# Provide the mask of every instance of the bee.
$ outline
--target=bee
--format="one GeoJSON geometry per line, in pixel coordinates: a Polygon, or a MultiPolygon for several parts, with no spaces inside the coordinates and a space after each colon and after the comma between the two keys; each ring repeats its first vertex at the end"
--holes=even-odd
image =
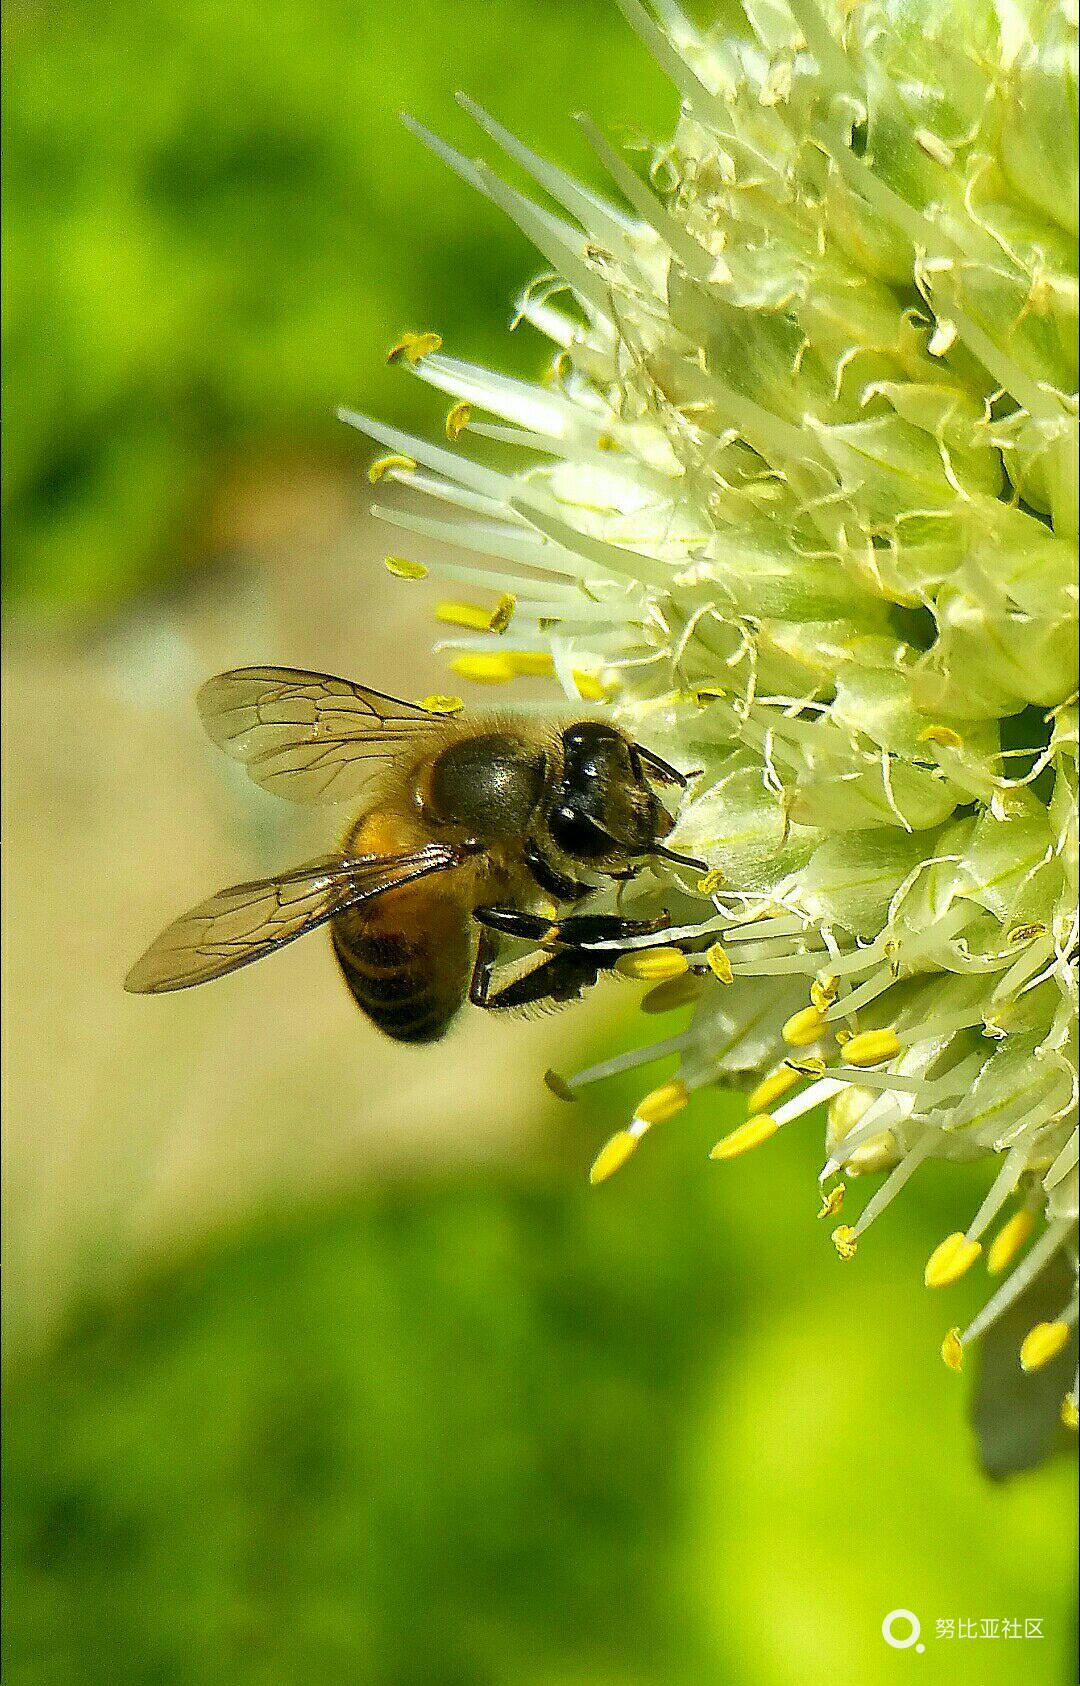
{"type": "Polygon", "coordinates": [[[467,1000],[483,1008],[513,1008],[575,999],[619,958],[627,942],[651,937],[668,922],[572,913],[561,919],[539,911],[546,902],[573,908],[599,887],[581,874],[616,883],[631,878],[648,856],[701,866],[663,845],[674,823],[653,786],[686,787],[687,777],[611,725],[582,719],[560,727],[507,714],[469,719],[444,716],[340,678],[268,665],[235,670],[211,679],[198,696],[208,735],[266,791],[304,803],[358,802],[373,770],[379,778],[336,852],[275,876],[225,889],[176,920],[154,941],[126,978],[128,991],[153,994],[183,989],[227,975],[326,923],[338,964],[357,1005],[378,1028],[404,1043],[439,1039],[467,1000]],[[528,970],[496,976],[500,938],[506,934],[539,944],[528,970]]]}

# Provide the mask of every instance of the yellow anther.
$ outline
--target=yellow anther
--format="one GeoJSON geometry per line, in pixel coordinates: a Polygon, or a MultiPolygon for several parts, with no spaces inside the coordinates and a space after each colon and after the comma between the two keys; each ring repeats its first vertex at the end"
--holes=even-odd
{"type": "Polygon", "coordinates": [[[635,1151],[639,1138],[626,1129],[622,1129],[610,1137],[594,1160],[589,1173],[589,1182],[594,1185],[601,1183],[611,1176],[623,1166],[635,1151]]]}
{"type": "Polygon", "coordinates": [[[422,699],[418,705],[426,711],[434,715],[447,716],[455,715],[463,711],[465,707],[464,700],[456,696],[437,694],[432,694],[422,699]]]}
{"type": "Polygon", "coordinates": [[[779,1127],[772,1116],[766,1113],[749,1117],[746,1122],[718,1141],[710,1152],[710,1158],[716,1160],[728,1160],[739,1156],[765,1142],[777,1133],[779,1127]]]}
{"type": "Polygon", "coordinates": [[[817,1214],[818,1219],[826,1219],[835,1215],[841,1209],[846,1191],[846,1186],[841,1180],[830,1191],[824,1193],[821,1207],[817,1214]]]}
{"type": "Polygon", "coordinates": [[[822,1015],[816,1007],[810,1006],[796,1013],[784,1024],[782,1032],[783,1038],[789,1045],[796,1047],[808,1047],[819,1041],[826,1029],[822,1015]]]}
{"type": "Polygon", "coordinates": [[[489,627],[492,632],[501,633],[506,630],[516,609],[517,603],[516,597],[510,593],[504,593],[500,597],[489,618],[489,627]]]}
{"type": "Polygon", "coordinates": [[[858,1033],[844,1044],[844,1060],[846,1064],[858,1067],[868,1067],[876,1065],[896,1055],[900,1050],[901,1044],[894,1029],[889,1028],[858,1033]]]}
{"type": "Polygon", "coordinates": [[[1040,1369],[1050,1362],[1062,1351],[1069,1341],[1072,1325],[1061,1319],[1049,1322],[1041,1322],[1033,1326],[1023,1340],[1020,1350],[1020,1363],[1025,1373],[1040,1369]]]}
{"type": "Polygon", "coordinates": [[[953,1327],[947,1332],[941,1345],[940,1351],[943,1362],[952,1370],[958,1372],[962,1369],[963,1361],[963,1348],[958,1327],[953,1327]]]}
{"type": "Polygon", "coordinates": [[[1076,1431],[1080,1425],[1080,1414],[1078,1410],[1077,1401],[1070,1395],[1066,1395],[1062,1402],[1061,1411],[1061,1421],[1066,1428],[1076,1431]]]}
{"type": "Polygon", "coordinates": [[[748,926],[774,918],[783,916],[787,910],[779,904],[774,902],[759,902],[753,910],[743,917],[742,924],[748,926]]]}
{"type": "Polygon", "coordinates": [[[597,675],[580,669],[574,669],[571,674],[576,687],[582,700],[591,701],[603,700],[608,694],[608,689],[597,675]]]}
{"type": "Polygon", "coordinates": [[[387,353],[386,362],[392,364],[403,358],[411,364],[417,364],[423,357],[439,350],[442,344],[442,339],[439,333],[406,331],[387,353]]]}
{"type": "Polygon", "coordinates": [[[711,685],[695,687],[694,694],[696,701],[702,706],[706,706],[714,701],[723,699],[727,693],[723,687],[711,685]]]}
{"type": "Polygon", "coordinates": [[[596,444],[598,449],[602,451],[613,451],[618,449],[617,441],[608,433],[600,433],[597,437],[596,444]]]}
{"type": "Polygon", "coordinates": [[[944,1239],[934,1250],[926,1264],[924,1272],[924,1282],[927,1287],[936,1288],[948,1286],[963,1276],[983,1251],[979,1241],[969,1240],[963,1232],[955,1232],[944,1239]]]}
{"type": "Polygon", "coordinates": [[[854,1033],[845,1028],[840,1028],[835,1031],[836,1040],[839,1046],[844,1046],[852,1040],[854,1033]]]}
{"type": "Polygon", "coordinates": [[[688,971],[689,963],[684,952],[674,947],[659,947],[623,954],[616,962],[615,971],[624,977],[651,982],[660,982],[680,977],[688,971]]]}
{"type": "Polygon", "coordinates": [[[472,412],[472,406],[468,403],[463,401],[454,404],[447,414],[445,421],[445,430],[447,438],[451,441],[456,441],[469,424],[472,412]]]}
{"type": "Polygon", "coordinates": [[[389,555],[384,558],[384,565],[389,573],[394,577],[406,580],[422,580],[428,577],[428,569],[424,564],[402,557],[389,555]]]}
{"type": "Polygon", "coordinates": [[[851,1260],[855,1255],[857,1248],[857,1240],[853,1226],[842,1225],[835,1228],[831,1234],[831,1239],[840,1258],[845,1261],[851,1260]]]}
{"type": "Polygon", "coordinates": [[[549,651],[515,651],[508,652],[506,658],[512,665],[514,674],[518,676],[547,676],[553,672],[553,659],[549,651]]]}
{"type": "Polygon", "coordinates": [[[679,1079],[674,1079],[647,1093],[635,1107],[635,1118],[648,1126],[663,1123],[675,1116],[687,1106],[689,1099],[689,1092],[685,1083],[679,1079]]]}
{"type": "Polygon", "coordinates": [[[799,1082],[799,1074],[792,1068],[785,1065],[763,1079],[751,1093],[747,1104],[751,1114],[770,1111],[772,1105],[799,1082]]]}
{"type": "Polygon", "coordinates": [[[493,612],[481,605],[462,601],[444,600],[435,605],[435,619],[445,623],[479,631],[492,631],[493,612]]]}
{"type": "Polygon", "coordinates": [[[508,655],[468,652],[455,657],[450,664],[453,671],[460,677],[476,683],[498,684],[511,682],[516,675],[516,670],[508,655]]]}
{"type": "Polygon", "coordinates": [[[834,975],[822,975],[811,984],[810,995],[812,1004],[820,1013],[824,1014],[837,998],[839,981],[834,975]]]}
{"type": "Polygon", "coordinates": [[[710,970],[713,974],[722,984],[729,985],[733,983],[734,977],[731,961],[721,943],[715,942],[707,949],[705,957],[710,970]]]}
{"type": "Polygon", "coordinates": [[[1004,1271],[1031,1235],[1035,1224],[1034,1214],[1025,1207],[1013,1214],[1001,1227],[995,1236],[987,1252],[986,1267],[990,1275],[997,1275],[1004,1271]]]}
{"type": "Polygon", "coordinates": [[[939,724],[927,726],[919,735],[918,741],[932,743],[942,747],[958,750],[964,748],[964,739],[952,728],[939,724]]]}
{"type": "Polygon", "coordinates": [[[702,895],[710,898],[723,886],[725,879],[723,872],[717,867],[707,872],[698,882],[697,888],[702,895]]]}
{"type": "Polygon", "coordinates": [[[662,982],[648,992],[639,1002],[639,1009],[648,1014],[658,1014],[668,1012],[696,1001],[700,996],[703,986],[703,980],[699,974],[688,971],[682,975],[662,982]]]}
{"type": "Polygon", "coordinates": [[[387,474],[396,469],[408,472],[416,469],[417,465],[415,460],[404,454],[397,453],[382,456],[370,464],[367,472],[370,483],[376,484],[387,474]]]}
{"type": "Polygon", "coordinates": [[[785,1064],[798,1076],[818,1077],[823,1076],[827,1068],[825,1060],[818,1056],[805,1056],[799,1059],[793,1058],[786,1059],[785,1064]]]}
{"type": "Polygon", "coordinates": [[[1006,935],[1006,943],[1011,946],[1019,946],[1040,937],[1047,935],[1047,929],[1045,925],[1039,922],[1031,922],[1018,925],[1010,929],[1006,935]]]}
{"type": "Polygon", "coordinates": [[[575,1092],[561,1075],[550,1067],[545,1073],[543,1081],[551,1093],[564,1102],[571,1103],[576,1100],[575,1092]]]}

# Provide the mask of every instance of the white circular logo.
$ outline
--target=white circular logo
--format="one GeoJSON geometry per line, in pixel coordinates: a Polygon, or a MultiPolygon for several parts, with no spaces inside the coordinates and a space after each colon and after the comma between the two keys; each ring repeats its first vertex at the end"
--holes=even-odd
{"type": "Polygon", "coordinates": [[[920,1643],[921,1625],[919,1619],[912,1611],[901,1608],[889,1612],[882,1621],[881,1629],[884,1640],[891,1648],[905,1650],[914,1647],[920,1653],[924,1652],[925,1646],[920,1643]],[[895,1627],[898,1623],[907,1625],[907,1631],[896,1632],[895,1627]]]}

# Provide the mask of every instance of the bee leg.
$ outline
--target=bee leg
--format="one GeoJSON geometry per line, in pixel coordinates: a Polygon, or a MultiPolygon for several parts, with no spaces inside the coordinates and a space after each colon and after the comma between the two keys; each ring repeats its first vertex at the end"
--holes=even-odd
{"type": "Polygon", "coordinates": [[[549,895],[560,901],[577,902],[593,892],[593,887],[561,873],[546,860],[534,839],[528,838],[525,843],[523,852],[526,865],[536,884],[549,895]]]}
{"type": "Polygon", "coordinates": [[[482,1007],[490,1006],[491,984],[500,946],[497,934],[483,925],[480,930],[477,952],[468,992],[468,998],[471,1004],[482,1007]]]}
{"type": "MultiPolygon", "coordinates": [[[[556,923],[545,916],[528,913],[516,908],[492,906],[474,908],[474,918],[489,932],[499,932],[537,943],[543,942],[556,923]]],[[[481,949],[484,943],[481,937],[481,949]]]]}
{"type": "Polygon", "coordinates": [[[538,963],[524,973],[520,972],[500,983],[495,982],[495,968],[500,946],[497,932],[485,926],[481,926],[477,954],[468,994],[470,1004],[489,1010],[525,1006],[551,997],[550,967],[553,961],[541,953],[537,957],[538,963]]]}
{"type": "Polygon", "coordinates": [[[602,966],[612,966],[627,946],[639,946],[634,940],[650,938],[664,931],[670,923],[670,915],[664,914],[653,920],[634,920],[615,915],[572,915],[564,919],[552,920],[513,908],[493,906],[475,908],[475,916],[485,927],[534,942],[550,950],[587,953],[602,966]]]}
{"type": "Polygon", "coordinates": [[[642,946],[663,933],[671,921],[667,914],[653,920],[631,920],[612,915],[576,915],[557,922],[513,908],[497,906],[473,910],[482,927],[469,995],[470,1002],[490,1010],[575,1000],[605,972],[612,968],[628,947],[642,946]],[[500,984],[494,981],[494,969],[499,950],[498,931],[538,943],[539,949],[535,964],[500,984]]]}
{"type": "Polygon", "coordinates": [[[578,999],[585,988],[595,983],[607,963],[581,951],[570,950],[547,956],[540,953],[537,964],[501,983],[494,982],[494,963],[498,947],[497,939],[492,931],[484,929],[468,997],[473,1004],[491,1010],[522,1008],[547,1002],[562,1003],[578,999]]]}
{"type": "Polygon", "coordinates": [[[671,923],[670,913],[665,912],[653,919],[645,920],[628,918],[617,914],[575,915],[556,921],[546,940],[546,946],[555,946],[559,952],[566,951],[586,952],[603,967],[611,967],[628,947],[649,946],[648,940],[663,934],[671,923]]]}

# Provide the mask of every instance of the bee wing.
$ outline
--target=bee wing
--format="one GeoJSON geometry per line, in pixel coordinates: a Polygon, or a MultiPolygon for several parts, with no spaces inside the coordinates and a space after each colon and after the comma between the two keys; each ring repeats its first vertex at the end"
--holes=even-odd
{"type": "Polygon", "coordinates": [[[234,670],[211,679],[198,694],[198,706],[209,736],[229,755],[245,764],[253,781],[275,795],[303,803],[337,803],[356,798],[375,762],[390,758],[409,741],[432,727],[435,717],[418,706],[332,676],[286,668],[263,666],[234,670]]]}
{"type": "Polygon", "coordinates": [[[188,988],[226,974],[270,954],[344,910],[408,884],[421,877],[451,869],[466,859],[470,850],[434,843],[409,853],[392,856],[327,857],[277,876],[228,888],[192,909],[166,928],[131,969],[124,983],[128,992],[153,994],[188,988]]]}

